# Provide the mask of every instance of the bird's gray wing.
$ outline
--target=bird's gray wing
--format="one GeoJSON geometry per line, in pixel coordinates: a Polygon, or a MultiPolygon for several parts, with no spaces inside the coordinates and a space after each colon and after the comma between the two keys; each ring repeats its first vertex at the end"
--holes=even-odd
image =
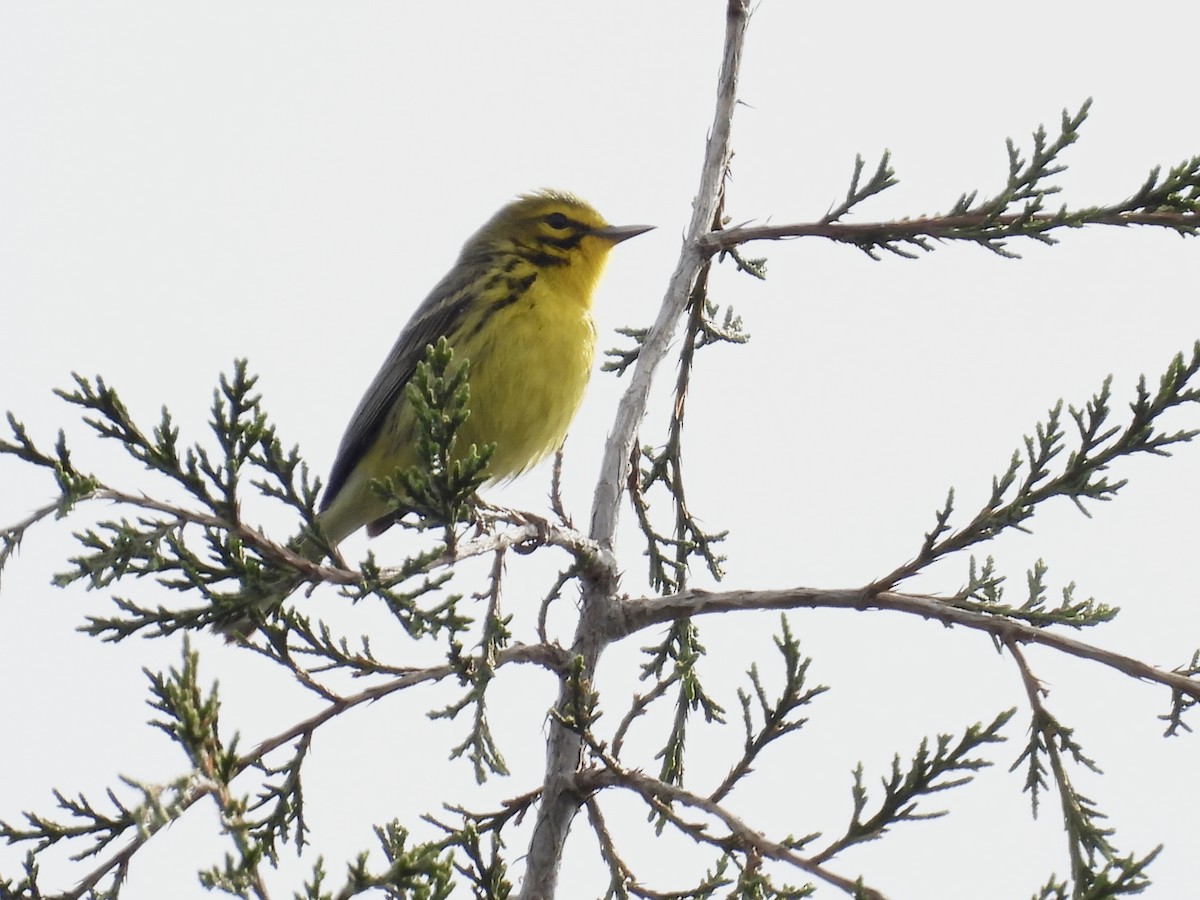
{"type": "Polygon", "coordinates": [[[452,331],[473,299],[471,289],[473,278],[452,271],[433,290],[418,308],[404,328],[360,402],[343,435],[320,505],[321,512],[328,508],[344,485],[356,466],[373,444],[385,424],[390,411],[415,371],[417,364],[424,359],[426,347],[452,331]]]}

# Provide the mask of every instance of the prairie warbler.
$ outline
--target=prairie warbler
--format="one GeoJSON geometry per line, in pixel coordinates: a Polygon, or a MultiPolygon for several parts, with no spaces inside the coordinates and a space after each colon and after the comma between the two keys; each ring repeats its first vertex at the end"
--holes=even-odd
{"type": "Polygon", "coordinates": [[[581,399],[592,368],[595,328],[590,312],[593,291],[609,251],[615,244],[649,230],[647,226],[612,227],[589,205],[565,193],[544,192],[521,197],[500,210],[466,242],[455,265],[419,306],[400,335],[354,413],[344,434],[321,503],[320,524],[333,544],[365,525],[373,536],[386,528],[399,510],[390,509],[369,484],[417,463],[415,420],[404,390],[427,346],[445,336],[457,360],[469,360],[470,414],[459,433],[459,446],[497,444],[487,472],[493,481],[518,474],[559,448],[581,399]]]}
{"type": "MultiPolygon", "coordinates": [[[[486,473],[492,482],[519,474],[560,447],[590,377],[596,333],[590,310],[593,292],[609,252],[617,243],[648,231],[652,226],[610,226],[591,206],[565,192],[545,191],[523,196],[502,208],[466,242],[454,266],[413,313],[349,421],[322,497],[319,522],[327,539],[335,545],[364,525],[372,536],[388,528],[405,510],[382,499],[371,483],[417,464],[417,423],[405,389],[428,345],[445,337],[457,360],[469,360],[469,416],[459,430],[457,447],[496,445],[486,473]]],[[[241,632],[244,621],[222,627],[228,633],[241,632]]]]}

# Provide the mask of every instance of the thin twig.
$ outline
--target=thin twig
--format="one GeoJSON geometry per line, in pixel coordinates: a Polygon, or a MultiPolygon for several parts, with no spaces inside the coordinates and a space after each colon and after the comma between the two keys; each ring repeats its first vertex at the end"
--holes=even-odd
{"type": "Polygon", "coordinates": [[[569,528],[574,528],[570,517],[566,512],[562,497],[562,484],[564,449],[560,446],[553,457],[550,497],[551,509],[563,525],[569,528]]]}
{"type": "MultiPolygon", "coordinates": [[[[332,702],[320,711],[274,736],[262,741],[249,751],[239,757],[233,768],[235,776],[253,766],[268,754],[297,739],[312,735],[320,726],[348,710],[380,699],[398,691],[424,683],[439,681],[457,674],[453,666],[445,664],[418,670],[332,702]]],[[[134,854],[173,819],[159,825],[141,830],[131,841],[85,876],[74,889],[55,896],[49,900],[81,900],[107,875],[115,869],[125,868],[134,854]]],[[[563,664],[551,648],[538,645],[521,645],[503,650],[497,655],[495,666],[517,663],[536,663],[552,669],[558,668],[563,664]]],[[[180,798],[178,806],[181,813],[206,797],[216,795],[218,782],[211,778],[199,778],[189,791],[180,798]]]]}
{"type": "Polygon", "coordinates": [[[645,714],[651,704],[663,696],[672,685],[679,681],[681,676],[677,668],[672,670],[669,676],[659,681],[651,690],[644,694],[635,695],[627,712],[619,724],[612,739],[612,755],[619,759],[627,732],[637,718],[645,714]]]}
{"type": "Polygon", "coordinates": [[[18,549],[25,534],[33,525],[59,510],[61,505],[57,502],[52,502],[37,509],[24,519],[4,528],[2,534],[4,539],[0,549],[0,575],[10,555],[18,549]]]}
{"type": "MultiPolygon", "coordinates": [[[[308,580],[343,585],[358,584],[362,578],[362,574],[352,569],[315,563],[287,546],[274,541],[255,528],[185,507],[156,500],[143,494],[135,494],[109,488],[99,488],[85,499],[117,503],[168,515],[183,523],[196,525],[232,533],[261,552],[268,558],[296,569],[308,580]]],[[[432,568],[449,567],[460,561],[536,541],[542,544],[560,547],[578,558],[596,560],[598,565],[615,566],[615,560],[594,541],[572,528],[540,520],[530,523],[529,516],[507,513],[499,519],[512,523],[512,527],[502,532],[489,534],[459,543],[432,563],[432,568]]],[[[17,529],[34,522],[58,508],[52,503],[10,528],[17,529]]],[[[401,568],[382,568],[379,573],[383,579],[402,573],[401,568]]]]}
{"type": "Polygon", "coordinates": [[[650,805],[656,814],[667,818],[695,839],[727,851],[733,846],[746,852],[751,852],[789,864],[812,876],[835,886],[854,897],[885,900],[884,895],[855,881],[835,873],[797,853],[785,844],[771,840],[752,828],[721,805],[678,786],[666,783],[641,772],[620,767],[609,755],[602,754],[606,767],[579,773],[578,781],[581,789],[594,790],[606,787],[620,787],[637,793],[650,805]],[[669,803],[678,803],[705,813],[720,820],[731,833],[728,837],[712,835],[704,826],[684,821],[670,807],[669,803]]]}
{"type": "MultiPolygon", "coordinates": [[[[1043,703],[1043,698],[1048,694],[1047,690],[1032,672],[1018,642],[1011,638],[1006,638],[1003,643],[1018,667],[1034,719],[1034,738],[1037,738],[1037,723],[1051,723],[1055,722],[1043,703]]],[[[1043,731],[1045,752],[1049,755],[1051,769],[1065,822],[1072,821],[1073,790],[1067,778],[1066,768],[1061,755],[1057,734],[1043,731]]],[[[1078,882],[1087,869],[1079,844],[1077,833],[1068,826],[1066,833],[1073,878],[1078,882]]]]}
{"type": "MultiPolygon", "coordinates": [[[[801,237],[819,237],[839,242],[855,244],[869,243],[878,244],[921,237],[940,238],[953,237],[958,232],[986,229],[992,231],[1020,227],[1024,230],[1043,230],[1056,224],[1068,227],[1057,213],[1032,214],[1018,213],[999,215],[981,213],[922,217],[895,221],[859,223],[817,222],[738,227],[708,233],[699,239],[699,246],[709,256],[754,241],[787,239],[801,237]]],[[[1099,212],[1088,219],[1088,224],[1115,226],[1143,225],[1175,228],[1180,230],[1200,228],[1200,214],[1183,212],[1113,212],[1099,212]]],[[[997,237],[1019,236],[1020,232],[1013,231],[997,237]]]]}
{"type": "Polygon", "coordinates": [[[876,609],[913,614],[949,625],[957,625],[985,632],[1000,639],[1047,646],[1076,657],[1099,663],[1136,679],[1161,684],[1200,701],[1200,680],[1153,667],[1139,660],[1051,631],[1001,616],[963,609],[935,596],[890,592],[870,593],[862,589],[822,589],[799,587],[782,590],[710,592],[692,590],[667,596],[627,600],[622,603],[623,615],[612,620],[621,623],[619,638],[680,618],[727,611],[776,610],[830,608],[859,610],[876,609]]]}

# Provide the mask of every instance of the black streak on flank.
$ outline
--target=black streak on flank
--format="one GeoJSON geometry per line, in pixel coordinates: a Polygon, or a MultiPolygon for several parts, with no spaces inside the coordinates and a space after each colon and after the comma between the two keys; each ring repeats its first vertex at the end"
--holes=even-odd
{"type": "Polygon", "coordinates": [[[536,279],[536,273],[532,273],[522,278],[509,278],[508,283],[510,294],[501,303],[506,305],[515,301],[530,288],[536,279]]]}
{"type": "Polygon", "coordinates": [[[512,278],[508,280],[510,291],[504,298],[491,304],[484,312],[479,321],[471,331],[469,337],[475,337],[486,327],[492,317],[501,310],[518,302],[536,279],[536,273],[532,273],[526,277],[518,279],[512,278]]]}

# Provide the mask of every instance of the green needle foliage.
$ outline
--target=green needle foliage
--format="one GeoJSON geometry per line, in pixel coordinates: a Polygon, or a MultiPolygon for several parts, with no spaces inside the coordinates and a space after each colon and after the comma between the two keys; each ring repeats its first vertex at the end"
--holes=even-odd
{"type": "MultiPolygon", "coordinates": [[[[1061,400],[1050,409],[1045,421],[1037,423],[1033,434],[1025,437],[1023,450],[1015,450],[1004,473],[993,478],[989,499],[967,524],[951,527],[955,496],[952,488],[913,560],[874,583],[875,588],[888,590],[943,557],[996,537],[1008,529],[1029,530],[1028,522],[1042,504],[1057,497],[1069,498],[1081,512],[1090,517],[1087,501],[1111,501],[1128,482],[1109,478],[1110,467],[1120,459],[1143,454],[1169,456],[1172,448],[1195,438],[1200,429],[1167,430],[1159,427],[1160,420],[1173,410],[1200,402],[1200,388],[1192,385],[1200,368],[1200,341],[1195,342],[1189,358],[1177,353],[1160,379],[1158,389],[1151,392],[1143,375],[1139,380],[1126,424],[1111,424],[1111,376],[1105,379],[1100,390],[1082,408],[1068,407],[1075,434],[1068,446],[1068,427],[1063,421],[1061,400]]],[[[986,582],[997,583],[990,570],[986,581],[968,588],[967,597],[979,591],[986,597],[986,582]]],[[[1112,617],[1115,611],[1099,606],[1094,611],[1098,622],[1112,617]]]]}
{"type": "Polygon", "coordinates": [[[1102,624],[1113,620],[1120,610],[1089,598],[1083,602],[1074,598],[1075,583],[1068,584],[1061,591],[1062,599],[1057,606],[1047,607],[1048,596],[1045,578],[1049,568],[1041,559],[1026,573],[1027,597],[1018,607],[1004,602],[1004,577],[996,574],[994,560],[989,556],[980,568],[973,556],[970,561],[968,582],[952,601],[960,608],[1022,621],[1037,627],[1060,625],[1081,628],[1102,624]]]}
{"type": "Polygon", "coordinates": [[[381,498],[416,513],[423,524],[445,527],[448,545],[454,541],[453,525],[469,519],[475,492],[487,480],[486,467],[496,448],[493,444],[480,448],[473,445],[463,454],[456,453],[457,432],[469,415],[469,360],[454,364],[452,349],[443,336],[436,346],[427,347],[426,359],[418,364],[413,378],[407,386],[408,397],[423,435],[419,442],[421,463],[380,482],[376,487],[381,498]]]}
{"type": "Polygon", "coordinates": [[[918,803],[922,797],[970,784],[976,772],[993,764],[986,758],[969,756],[986,745],[1004,742],[999,730],[1015,715],[1015,708],[1001,713],[987,725],[980,723],[970,726],[956,742],[951,734],[939,734],[931,750],[928,740],[923,739],[907,768],[903,768],[899,754],[895,755],[889,775],[881,779],[883,794],[874,813],[864,816],[870,799],[864,780],[864,771],[861,762],[854,770],[854,784],[852,788],[853,809],[850,822],[844,834],[814,856],[817,861],[826,861],[854,844],[877,839],[898,822],[938,818],[947,814],[944,810],[928,812],[918,810],[918,803]]]}

